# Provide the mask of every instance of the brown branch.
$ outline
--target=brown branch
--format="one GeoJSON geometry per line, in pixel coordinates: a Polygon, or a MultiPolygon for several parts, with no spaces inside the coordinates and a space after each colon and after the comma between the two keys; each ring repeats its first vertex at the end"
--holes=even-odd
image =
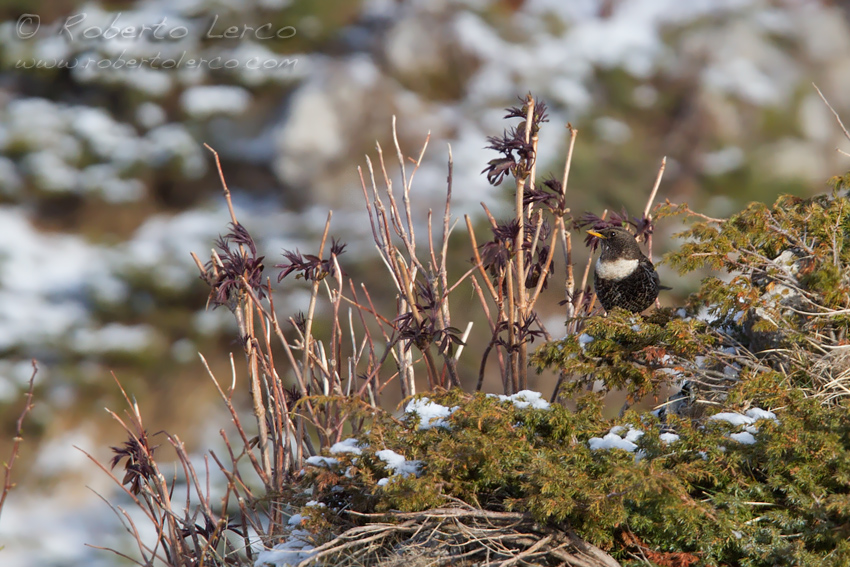
{"type": "MultiPolygon", "coordinates": [[[[574,302],[575,307],[578,308],[583,304],[585,291],[590,270],[593,258],[593,254],[591,253],[588,258],[583,275],[580,289],[578,291],[577,298],[574,302]]],[[[593,301],[587,311],[589,314],[592,310],[595,301],[595,294],[594,296],[593,301]]],[[[607,216],[609,210],[605,209],[601,217],[604,220],[607,216]]]]}
{"type": "MultiPolygon", "coordinates": [[[[644,218],[651,223],[652,219],[650,211],[662,179],[664,171],[665,171],[667,158],[664,156],[661,163],[654,185],[644,211],[644,218]]],[[[646,236],[647,250],[648,257],[652,262],[652,232],[650,231],[646,236]]],[[[656,307],[661,307],[657,297],[655,301],[656,307]]]]}
{"type": "Polygon", "coordinates": [[[224,176],[218,152],[204,142],[203,146],[213,153],[217,169],[231,218],[232,224],[237,225],[238,224],[232,202],[231,195],[224,176]]]}
{"type": "Polygon", "coordinates": [[[655,182],[644,211],[644,217],[651,220],[650,211],[660,185],[666,167],[667,157],[664,156],[660,165],[655,182]]]}
{"type": "Polygon", "coordinates": [[[12,481],[12,469],[19,453],[20,446],[23,441],[23,423],[26,417],[35,405],[32,402],[34,391],[34,382],[38,369],[36,361],[33,358],[32,363],[33,371],[28,383],[28,389],[25,395],[26,402],[24,407],[20,414],[16,423],[16,430],[11,452],[8,462],[4,463],[4,479],[2,491],[0,494],[0,514],[2,514],[3,507],[8,494],[15,485],[12,481]]]}
{"type": "MultiPolygon", "coordinates": [[[[231,414],[232,420],[240,436],[243,443],[246,448],[250,446],[250,442],[240,422],[236,409],[233,405],[229,396],[226,396],[203,355],[198,353],[202,363],[208,374],[212,380],[220,396],[231,414]]],[[[269,486],[270,478],[266,476],[264,469],[256,458],[253,452],[245,450],[255,470],[260,477],[265,486],[269,486]]]]}
{"type": "Polygon", "coordinates": [[[844,125],[838,113],[831,105],[816,84],[812,83],[813,86],[816,90],[820,97],[824,102],[832,113],[837,121],[842,131],[847,139],[850,140],[850,134],[844,125]]]}

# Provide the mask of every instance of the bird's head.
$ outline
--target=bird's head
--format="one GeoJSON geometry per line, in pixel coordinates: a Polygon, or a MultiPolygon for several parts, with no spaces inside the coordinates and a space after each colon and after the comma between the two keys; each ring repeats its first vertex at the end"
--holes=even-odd
{"type": "Polygon", "coordinates": [[[588,230],[587,233],[599,239],[602,251],[602,259],[606,260],[619,258],[630,259],[638,259],[643,255],[634,236],[624,229],[613,227],[596,230],[588,230]]]}

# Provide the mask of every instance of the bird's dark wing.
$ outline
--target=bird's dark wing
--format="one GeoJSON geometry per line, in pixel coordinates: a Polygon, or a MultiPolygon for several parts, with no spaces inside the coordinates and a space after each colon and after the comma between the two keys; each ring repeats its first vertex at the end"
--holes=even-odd
{"type": "Polygon", "coordinates": [[[660,290],[670,290],[673,288],[660,284],[660,279],[657,272],[654,268],[653,264],[648,258],[644,257],[641,260],[642,267],[646,270],[651,273],[653,279],[659,291],[660,290]]]}

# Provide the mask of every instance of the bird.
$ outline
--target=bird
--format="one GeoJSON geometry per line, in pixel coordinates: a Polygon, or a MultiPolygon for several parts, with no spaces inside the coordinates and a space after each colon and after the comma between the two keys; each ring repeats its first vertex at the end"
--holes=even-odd
{"type": "Polygon", "coordinates": [[[610,312],[616,306],[637,314],[648,308],[656,299],[660,289],[671,289],[660,284],[659,277],[651,261],[642,252],[634,236],[624,229],[614,227],[597,230],[588,230],[587,233],[600,239],[601,253],[595,265],[594,284],[596,294],[606,312],[610,312]]]}

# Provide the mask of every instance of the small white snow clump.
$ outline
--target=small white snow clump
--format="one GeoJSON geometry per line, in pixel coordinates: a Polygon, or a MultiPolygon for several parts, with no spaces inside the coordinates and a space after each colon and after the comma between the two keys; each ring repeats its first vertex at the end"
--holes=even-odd
{"type": "Polygon", "coordinates": [[[588,444],[591,450],[598,450],[621,449],[634,453],[637,449],[636,441],[645,434],[643,431],[636,429],[631,426],[626,427],[622,426],[615,426],[602,438],[593,438],[589,439],[588,444]],[[628,431],[624,437],[620,435],[623,431],[628,431]]]}
{"type": "Polygon", "coordinates": [[[337,464],[338,464],[338,460],[334,458],[321,456],[315,455],[317,456],[311,456],[306,459],[305,463],[312,466],[321,467],[325,467],[329,468],[337,464]]]}
{"type": "Polygon", "coordinates": [[[377,457],[386,463],[386,467],[394,472],[392,476],[377,481],[379,486],[385,486],[393,476],[400,476],[405,477],[418,475],[423,462],[418,460],[409,461],[403,456],[389,449],[385,449],[374,453],[377,457]]]}
{"type": "Polygon", "coordinates": [[[746,445],[755,444],[756,440],[753,434],[748,431],[742,431],[744,432],[734,433],[729,436],[732,440],[736,441],[742,444],[748,444],[746,445]]]}
{"type": "Polygon", "coordinates": [[[348,438],[337,443],[330,447],[329,452],[333,454],[348,453],[356,455],[362,455],[362,448],[358,444],[356,439],[352,438],[348,438]]]}
{"type": "Polygon", "coordinates": [[[756,421],[752,418],[736,412],[721,412],[710,417],[709,420],[724,421],[736,426],[749,425],[756,421]]]}
{"type": "Polygon", "coordinates": [[[419,418],[420,421],[418,429],[423,430],[438,427],[449,428],[450,426],[446,420],[454,411],[458,409],[458,405],[451,408],[430,401],[426,396],[409,402],[405,408],[405,414],[411,414],[415,413],[419,418]]]}
{"type": "Polygon", "coordinates": [[[735,412],[723,412],[713,415],[709,419],[717,421],[725,421],[735,426],[740,426],[744,428],[744,431],[730,434],[729,438],[742,444],[754,444],[756,441],[755,435],[758,431],[758,427],[754,425],[758,420],[777,420],[776,415],[772,412],[758,408],[751,408],[743,414],[735,412]]]}
{"type": "Polygon", "coordinates": [[[667,432],[669,433],[663,433],[659,436],[661,441],[667,444],[673,443],[679,440],[680,436],[676,434],[667,432]]]}
{"type": "Polygon", "coordinates": [[[529,390],[523,390],[511,396],[488,394],[488,397],[496,397],[501,401],[510,401],[519,409],[524,409],[530,407],[534,409],[549,409],[550,405],[543,397],[541,393],[529,390]]]}

